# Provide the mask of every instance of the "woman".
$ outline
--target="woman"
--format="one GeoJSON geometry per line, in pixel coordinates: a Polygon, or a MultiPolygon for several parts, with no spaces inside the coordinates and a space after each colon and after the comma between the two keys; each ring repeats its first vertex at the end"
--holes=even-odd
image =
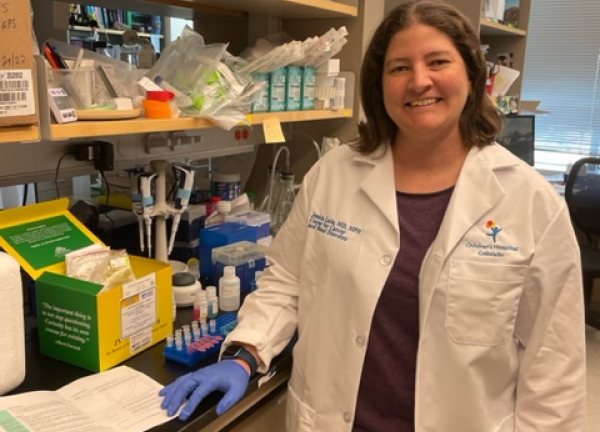
{"type": "Polygon", "coordinates": [[[299,329],[287,405],[287,431],[422,432],[583,432],[585,388],[584,327],[578,247],[564,202],[547,182],[530,167],[493,142],[501,126],[501,117],[484,94],[486,70],[478,39],[468,20],[452,7],[434,0],[410,1],[393,10],[378,27],[364,56],[360,87],[365,116],[357,143],[328,153],[306,176],[293,210],[269,251],[271,266],[240,312],[240,324],[226,341],[225,360],[204,370],[187,375],[164,389],[164,406],[171,414],[190,395],[181,417],[186,418],[207,392],[216,389],[227,392],[218,413],[240,398],[255,364],[262,372],[299,329]]]}

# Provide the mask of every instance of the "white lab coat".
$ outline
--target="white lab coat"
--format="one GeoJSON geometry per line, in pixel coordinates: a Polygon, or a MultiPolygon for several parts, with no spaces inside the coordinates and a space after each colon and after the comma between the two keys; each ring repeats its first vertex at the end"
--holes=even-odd
{"type": "MultiPolygon", "coordinates": [[[[585,333],[579,252],[565,203],[543,177],[499,145],[471,149],[462,169],[438,235],[425,257],[420,274],[420,338],[417,358],[415,432],[583,432],[584,425],[585,377],[585,333]],[[495,242],[490,234],[499,229],[495,242]]],[[[372,315],[403,238],[398,225],[391,151],[379,157],[361,155],[344,146],[328,153],[306,176],[291,215],[270,248],[269,257],[273,267],[261,278],[259,289],[247,298],[240,314],[240,323],[227,340],[253,344],[266,365],[284,348],[297,326],[299,331],[287,401],[287,432],[351,432],[357,395],[372,315]]],[[[394,383],[382,383],[382,391],[394,383]]]]}

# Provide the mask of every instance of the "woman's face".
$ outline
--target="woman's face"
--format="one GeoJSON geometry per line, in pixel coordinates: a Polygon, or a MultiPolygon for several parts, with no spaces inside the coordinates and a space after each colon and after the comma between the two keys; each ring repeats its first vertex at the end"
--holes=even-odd
{"type": "Polygon", "coordinates": [[[443,139],[459,131],[459,120],[471,90],[471,86],[464,61],[448,35],[433,27],[421,24],[417,24],[394,35],[386,52],[382,81],[383,85],[384,104],[387,112],[399,129],[397,140],[420,140],[443,139]]]}

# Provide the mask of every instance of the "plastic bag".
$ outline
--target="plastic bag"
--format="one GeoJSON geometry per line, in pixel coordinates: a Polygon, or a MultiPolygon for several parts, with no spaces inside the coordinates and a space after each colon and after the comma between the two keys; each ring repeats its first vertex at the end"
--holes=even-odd
{"type": "Polygon", "coordinates": [[[135,275],[131,266],[129,256],[125,250],[111,250],[108,265],[104,282],[104,290],[109,289],[115,286],[122,285],[135,280],[135,275]]]}
{"type": "Polygon", "coordinates": [[[67,276],[82,280],[104,285],[106,275],[109,262],[110,252],[109,248],[103,246],[95,243],[94,245],[71,252],[65,255],[66,270],[67,276]]]}
{"type": "Polygon", "coordinates": [[[227,130],[246,120],[246,115],[250,110],[251,103],[257,98],[264,83],[256,81],[250,74],[241,73],[240,69],[245,66],[246,62],[227,53],[227,44],[219,44],[205,45],[203,37],[189,28],[184,29],[180,38],[168,46],[159,60],[147,74],[146,77],[162,86],[176,89],[181,95],[176,101],[180,101],[178,107],[184,116],[205,117],[213,119],[219,126],[227,130]]]}

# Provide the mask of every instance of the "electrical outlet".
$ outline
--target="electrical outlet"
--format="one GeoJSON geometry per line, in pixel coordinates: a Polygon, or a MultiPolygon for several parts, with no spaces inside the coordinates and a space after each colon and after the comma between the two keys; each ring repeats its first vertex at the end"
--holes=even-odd
{"type": "Polygon", "coordinates": [[[86,144],[76,144],[71,147],[71,151],[76,161],[90,161],[94,160],[94,152],[92,144],[84,143],[86,144]]]}
{"type": "Polygon", "coordinates": [[[93,149],[93,156],[94,166],[96,170],[101,171],[112,171],[114,168],[114,151],[113,146],[110,142],[100,141],[94,141],[91,145],[93,149]]]}

